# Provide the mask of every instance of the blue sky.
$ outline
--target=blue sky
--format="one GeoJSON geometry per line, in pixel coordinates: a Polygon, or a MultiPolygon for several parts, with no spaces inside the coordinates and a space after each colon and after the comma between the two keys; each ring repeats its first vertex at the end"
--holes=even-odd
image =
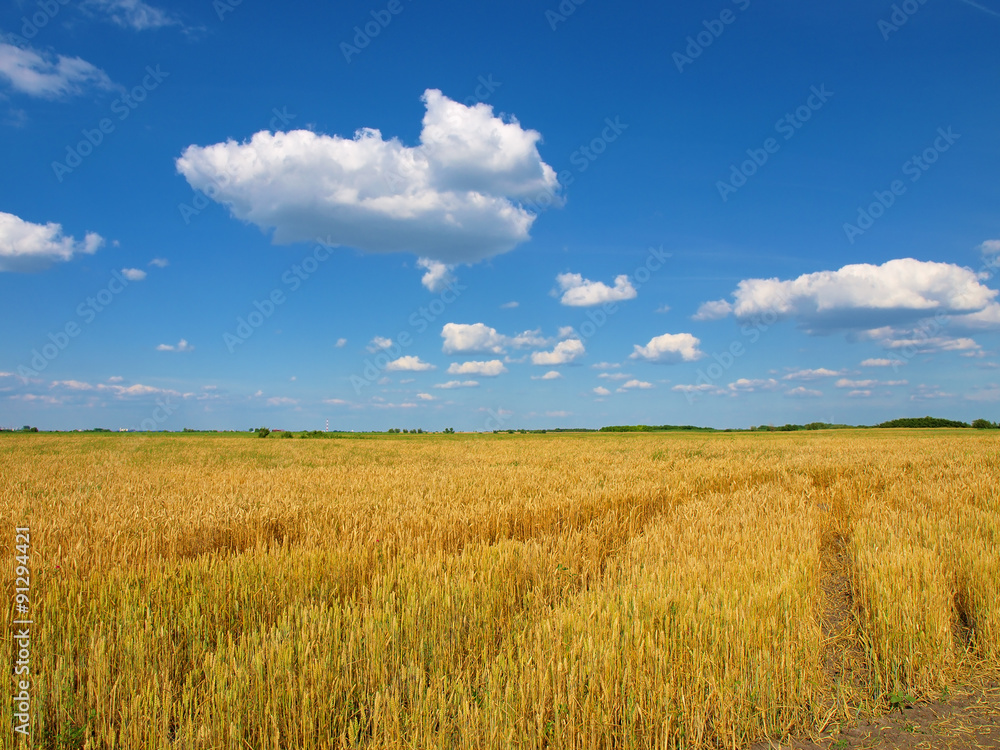
{"type": "Polygon", "coordinates": [[[0,289],[6,304],[0,336],[0,426],[244,429],[260,425],[295,429],[498,428],[683,423],[728,427],[817,420],[869,424],[898,416],[997,417],[1000,403],[998,261],[1000,254],[998,101],[1000,2],[950,0],[812,5],[722,0],[671,8],[651,3],[427,3],[420,0],[340,4],[33,0],[7,4],[0,15],[0,117],[4,178],[0,185],[0,289]]]}

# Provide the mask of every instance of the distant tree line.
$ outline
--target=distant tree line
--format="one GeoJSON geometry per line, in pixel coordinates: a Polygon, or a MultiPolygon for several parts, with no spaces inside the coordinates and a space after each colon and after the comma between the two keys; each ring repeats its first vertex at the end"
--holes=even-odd
{"type": "Polygon", "coordinates": [[[618,425],[614,426],[605,426],[600,429],[601,432],[652,432],[675,431],[699,431],[712,432],[719,431],[714,428],[689,425],[662,425],[658,426],[642,425],[618,425]]]}
{"type": "Polygon", "coordinates": [[[971,425],[965,422],[925,416],[920,418],[902,418],[881,423],[876,427],[883,428],[969,428],[971,425]]]}

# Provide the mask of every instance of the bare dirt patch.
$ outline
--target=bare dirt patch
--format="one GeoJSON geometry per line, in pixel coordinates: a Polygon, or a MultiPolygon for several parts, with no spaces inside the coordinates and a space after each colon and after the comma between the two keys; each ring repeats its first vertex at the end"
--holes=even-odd
{"type": "Polygon", "coordinates": [[[946,699],[934,701],[920,701],[882,717],[850,726],[835,727],[822,737],[814,739],[791,739],[780,743],[776,741],[754,745],[752,750],[928,750],[980,750],[1000,748],[1000,684],[992,682],[955,691],[946,699]]]}

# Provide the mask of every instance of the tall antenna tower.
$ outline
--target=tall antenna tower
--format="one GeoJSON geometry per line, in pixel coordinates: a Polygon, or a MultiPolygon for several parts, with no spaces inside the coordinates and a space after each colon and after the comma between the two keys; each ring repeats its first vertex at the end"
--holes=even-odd
{"type": "Polygon", "coordinates": [[[329,419],[326,419],[325,433],[329,431],[329,419]]]}

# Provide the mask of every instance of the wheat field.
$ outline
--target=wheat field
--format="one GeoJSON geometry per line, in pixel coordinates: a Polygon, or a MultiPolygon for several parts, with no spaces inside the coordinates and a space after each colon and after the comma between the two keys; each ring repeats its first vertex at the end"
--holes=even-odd
{"type": "MultiPolygon", "coordinates": [[[[932,696],[1000,662],[1000,440],[975,431],[854,430],[804,433],[463,435],[404,435],[282,440],[243,435],[0,435],[0,510],[4,527],[5,632],[14,629],[15,527],[31,528],[31,739],[16,746],[39,748],[584,748],[741,748],[754,741],[819,732],[889,708],[904,697],[932,696]]],[[[14,720],[9,700],[0,710],[7,738],[14,720]]],[[[0,658],[13,664],[15,646],[5,637],[0,658]]]]}

